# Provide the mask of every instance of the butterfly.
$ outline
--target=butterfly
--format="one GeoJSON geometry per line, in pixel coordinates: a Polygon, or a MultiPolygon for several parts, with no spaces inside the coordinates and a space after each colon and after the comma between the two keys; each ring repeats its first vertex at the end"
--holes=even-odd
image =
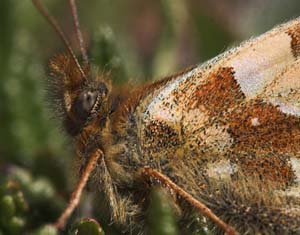
{"type": "Polygon", "coordinates": [[[216,234],[300,234],[300,211],[298,194],[300,178],[300,92],[299,66],[300,44],[300,18],[294,19],[238,46],[200,65],[195,66],[161,80],[132,89],[112,86],[108,74],[93,74],[83,42],[78,20],[75,1],[69,0],[83,62],[79,62],[68,41],[54,20],[48,13],[39,0],[33,0],[36,6],[54,28],[66,46],[68,52],[54,56],[49,65],[51,78],[49,84],[54,103],[67,133],[73,138],[77,155],[82,159],[83,174],[67,208],[56,223],[56,227],[63,227],[74,208],[78,205],[83,188],[92,172],[101,190],[110,206],[110,212],[114,223],[127,230],[141,233],[145,231],[145,212],[149,204],[149,191],[155,186],[160,186],[171,195],[171,200],[177,209],[178,217],[184,220],[190,217],[193,211],[199,212],[199,216],[207,217],[216,227],[216,234]]]}

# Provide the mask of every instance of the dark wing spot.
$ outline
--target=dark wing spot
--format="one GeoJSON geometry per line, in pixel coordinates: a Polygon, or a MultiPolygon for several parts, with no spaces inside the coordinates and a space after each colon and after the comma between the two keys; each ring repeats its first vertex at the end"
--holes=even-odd
{"type": "Polygon", "coordinates": [[[269,103],[264,102],[260,100],[253,100],[237,107],[237,108],[228,115],[229,132],[234,139],[236,148],[247,151],[253,149],[270,152],[274,151],[283,153],[296,154],[300,152],[300,120],[298,117],[283,113],[279,108],[269,103]],[[253,125],[253,119],[257,119],[258,125],[253,125]]]}
{"type": "Polygon", "coordinates": [[[260,100],[252,100],[237,107],[227,115],[229,127],[228,131],[233,139],[234,142],[230,159],[235,162],[246,176],[253,176],[278,184],[289,185],[293,183],[295,175],[290,163],[289,158],[295,156],[299,156],[300,148],[300,118],[281,112],[278,107],[260,100]]]}
{"type": "Polygon", "coordinates": [[[241,90],[239,85],[234,76],[234,71],[232,67],[222,67],[216,72],[214,72],[208,75],[207,82],[198,86],[189,103],[190,109],[198,108],[202,106],[212,115],[221,115],[225,113],[229,109],[240,103],[244,100],[245,96],[241,90]]]}
{"type": "Polygon", "coordinates": [[[174,129],[166,123],[156,120],[152,120],[145,127],[143,135],[145,139],[144,140],[143,146],[144,150],[148,153],[156,153],[167,149],[176,146],[180,144],[180,142],[178,134],[175,129],[174,129]]]}
{"type": "Polygon", "coordinates": [[[254,150],[246,152],[241,152],[233,153],[232,156],[237,156],[239,157],[234,157],[230,160],[236,164],[237,164],[243,175],[247,177],[254,177],[259,179],[263,181],[268,181],[269,183],[278,184],[284,186],[290,185],[294,182],[295,174],[293,170],[289,160],[289,156],[283,154],[272,152],[274,153],[264,153],[254,150]]]}
{"type": "Polygon", "coordinates": [[[287,33],[291,38],[291,49],[294,56],[295,57],[297,58],[299,56],[300,52],[300,24],[297,25],[297,26],[288,30],[287,33]]]}

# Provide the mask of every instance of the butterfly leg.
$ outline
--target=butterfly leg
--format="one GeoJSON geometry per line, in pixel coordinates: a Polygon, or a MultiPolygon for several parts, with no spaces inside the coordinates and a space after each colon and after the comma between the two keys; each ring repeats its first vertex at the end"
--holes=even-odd
{"type": "Polygon", "coordinates": [[[71,196],[71,197],[67,206],[61,215],[55,223],[54,226],[59,229],[63,228],[74,210],[78,205],[80,201],[82,193],[83,190],[86,185],[88,180],[91,173],[94,169],[97,161],[99,158],[103,156],[103,152],[99,149],[97,149],[91,156],[86,166],[76,187],[71,196]]]}
{"type": "Polygon", "coordinates": [[[141,172],[143,176],[147,180],[153,181],[156,183],[158,183],[163,186],[167,187],[173,191],[181,198],[190,204],[193,208],[197,209],[200,213],[208,218],[209,218],[229,235],[239,235],[239,234],[234,228],[227,224],[223,221],[216,215],[205,205],[188,193],[183,189],[176,184],[170,179],[166,176],[156,170],[149,167],[144,167],[141,172]]]}

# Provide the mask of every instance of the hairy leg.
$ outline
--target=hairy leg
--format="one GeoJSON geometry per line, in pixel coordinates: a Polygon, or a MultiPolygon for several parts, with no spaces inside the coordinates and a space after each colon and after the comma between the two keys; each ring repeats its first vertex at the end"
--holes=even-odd
{"type": "Polygon", "coordinates": [[[148,167],[144,167],[141,173],[148,180],[153,180],[160,185],[163,186],[167,187],[173,191],[181,198],[187,202],[193,207],[196,209],[203,215],[210,219],[217,225],[222,229],[229,235],[237,235],[239,234],[234,228],[227,224],[223,221],[217,216],[205,205],[195,198],[173,182],[173,181],[161,173],[157,171],[154,169],[148,167]]]}

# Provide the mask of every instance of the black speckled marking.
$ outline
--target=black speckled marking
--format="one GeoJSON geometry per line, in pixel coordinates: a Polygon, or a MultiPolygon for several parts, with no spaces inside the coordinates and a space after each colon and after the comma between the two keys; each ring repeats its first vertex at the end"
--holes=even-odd
{"type": "Polygon", "coordinates": [[[179,145],[180,143],[179,137],[177,132],[171,127],[167,124],[163,122],[156,120],[154,120],[149,122],[146,126],[144,130],[143,136],[145,137],[145,141],[143,144],[144,150],[149,153],[156,153],[175,146],[179,145]]]}

